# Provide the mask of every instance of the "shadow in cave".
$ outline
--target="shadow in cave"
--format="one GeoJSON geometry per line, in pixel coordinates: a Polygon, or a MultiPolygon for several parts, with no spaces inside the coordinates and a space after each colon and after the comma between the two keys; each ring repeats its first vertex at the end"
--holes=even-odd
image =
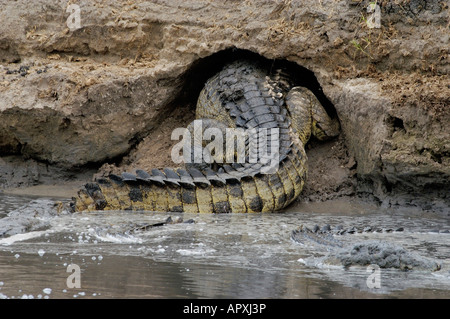
{"type": "Polygon", "coordinates": [[[228,49],[222,50],[207,57],[196,60],[189,69],[183,76],[183,87],[179,95],[175,99],[173,105],[182,105],[187,103],[195,107],[198,96],[204,85],[207,80],[222,69],[227,64],[240,59],[246,59],[259,62],[263,66],[270,71],[280,69],[285,70],[292,78],[296,86],[306,87],[314,93],[327,112],[330,117],[337,118],[337,113],[335,107],[325,95],[313,72],[293,62],[282,59],[268,59],[254,52],[233,47],[228,49]]]}
{"type": "MultiPolygon", "coordinates": [[[[185,73],[178,78],[180,85],[176,91],[180,92],[164,107],[165,111],[153,127],[137,138],[131,142],[130,152],[113,160],[116,165],[133,165],[132,160],[137,152],[147,152],[148,158],[152,158],[152,163],[138,164],[150,166],[139,168],[160,167],[170,167],[174,165],[169,155],[157,155],[147,151],[151,149],[157,149],[162,150],[174,145],[174,141],[170,139],[170,130],[179,127],[187,127],[194,119],[197,99],[207,80],[216,74],[227,64],[237,60],[244,59],[258,62],[265,70],[274,71],[282,68],[284,73],[289,74],[292,81],[297,85],[306,87],[313,92],[332,118],[338,118],[334,106],[325,95],[313,72],[293,62],[281,59],[268,59],[251,51],[234,48],[230,48],[218,52],[206,57],[198,59],[191,64],[185,73]]],[[[313,145],[315,140],[313,136],[307,144],[313,145]]]]}

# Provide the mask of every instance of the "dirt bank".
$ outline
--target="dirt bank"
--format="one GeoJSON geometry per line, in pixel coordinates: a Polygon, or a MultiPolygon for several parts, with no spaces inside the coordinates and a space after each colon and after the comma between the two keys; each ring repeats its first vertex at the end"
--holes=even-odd
{"type": "Polygon", "coordinates": [[[430,208],[448,206],[450,190],[450,131],[448,125],[450,118],[449,55],[449,10],[446,2],[413,0],[397,1],[378,1],[380,28],[370,28],[369,1],[180,1],[44,1],[34,2],[0,0],[0,19],[3,23],[0,36],[0,188],[36,185],[58,181],[84,181],[99,170],[98,174],[118,170],[170,166],[170,133],[174,127],[184,127],[192,119],[196,96],[207,78],[228,60],[253,52],[258,58],[288,60],[309,70],[315,91],[324,95],[339,116],[343,132],[337,140],[321,145],[313,142],[308,150],[310,161],[309,181],[300,200],[321,200],[346,195],[371,195],[386,205],[405,205],[409,203],[430,208]],[[79,15],[71,9],[70,4],[78,5],[79,15]]]}

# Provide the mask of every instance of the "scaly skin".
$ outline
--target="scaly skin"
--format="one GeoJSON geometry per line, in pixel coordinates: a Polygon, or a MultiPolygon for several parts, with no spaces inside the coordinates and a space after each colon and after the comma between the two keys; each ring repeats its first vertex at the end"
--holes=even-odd
{"type": "MultiPolygon", "coordinates": [[[[395,268],[403,270],[417,270],[436,271],[440,270],[442,266],[440,261],[436,259],[424,257],[412,252],[397,244],[379,240],[358,240],[352,244],[344,245],[342,241],[336,239],[334,235],[339,235],[359,233],[381,232],[387,233],[403,231],[402,227],[394,229],[386,229],[367,227],[358,229],[354,227],[346,229],[341,227],[336,227],[332,228],[328,225],[320,228],[316,225],[312,230],[302,224],[298,229],[292,231],[291,236],[292,240],[303,245],[313,245],[318,248],[326,249],[328,253],[321,262],[322,264],[339,265],[346,267],[357,265],[364,266],[375,264],[382,268],[395,268]]],[[[449,234],[448,230],[443,230],[442,234],[449,234]]]]}
{"type": "Polygon", "coordinates": [[[336,119],[331,119],[315,96],[306,88],[295,86],[292,79],[282,71],[271,72],[256,63],[247,61],[235,61],[207,81],[199,96],[196,111],[196,119],[202,119],[205,127],[227,127],[247,129],[279,128],[279,166],[275,172],[261,173],[261,158],[258,157],[257,163],[249,163],[248,159],[242,164],[223,165],[217,171],[203,165],[190,165],[183,169],[152,170],[150,174],[140,170],[136,170],[136,175],[125,173],[121,176],[113,175],[99,179],[94,183],[89,183],[79,192],[72,205],[75,211],[118,210],[179,211],[194,213],[263,212],[272,212],[281,210],[290,204],[300,193],[305,182],[307,170],[304,146],[312,134],[321,140],[339,133],[339,125],[336,119]]]}

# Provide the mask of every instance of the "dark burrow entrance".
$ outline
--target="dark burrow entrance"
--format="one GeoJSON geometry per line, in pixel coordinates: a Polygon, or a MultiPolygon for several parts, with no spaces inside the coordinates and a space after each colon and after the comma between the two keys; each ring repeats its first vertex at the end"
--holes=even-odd
{"type": "MultiPolygon", "coordinates": [[[[178,142],[171,140],[171,132],[177,127],[185,127],[194,120],[196,104],[199,94],[207,80],[222,69],[227,64],[238,59],[245,59],[259,62],[268,70],[282,69],[291,75],[296,84],[307,88],[313,92],[331,117],[336,118],[337,114],[333,105],[325,95],[313,72],[293,62],[279,59],[268,59],[256,53],[246,50],[231,48],[217,52],[207,57],[199,59],[193,63],[189,69],[182,75],[180,93],[165,107],[167,116],[160,121],[145,138],[137,142],[135,147],[120,161],[115,164],[123,169],[132,170],[136,168],[145,169],[168,167],[173,167],[175,163],[171,162],[171,147],[178,142]]],[[[106,164],[104,173],[121,171],[106,164]]],[[[316,142],[312,139],[311,143],[316,142]]]]}
{"type": "MultiPolygon", "coordinates": [[[[172,147],[180,141],[171,141],[171,133],[176,128],[184,128],[195,119],[195,108],[199,94],[208,79],[222,69],[224,65],[237,59],[247,59],[259,61],[264,64],[270,69],[284,68],[291,74],[297,75],[295,81],[300,85],[308,88],[314,93],[331,117],[337,116],[334,106],[325,95],[313,72],[293,62],[267,59],[258,54],[245,50],[232,48],[215,53],[210,56],[195,61],[182,77],[180,92],[168,106],[166,115],[125,157],[114,165],[105,164],[100,170],[98,175],[106,175],[110,173],[133,172],[137,169],[141,169],[149,171],[154,168],[173,167],[179,166],[172,162],[171,155],[172,147]]],[[[349,157],[342,134],[338,137],[326,142],[321,142],[311,139],[307,146],[309,177],[300,198],[301,201],[320,201],[343,196],[350,196],[355,194],[356,180],[356,162],[349,157]]]]}
{"type": "Polygon", "coordinates": [[[190,68],[184,75],[184,86],[176,100],[179,104],[187,103],[195,105],[198,96],[206,81],[212,76],[221,70],[226,64],[239,59],[245,59],[253,61],[257,61],[269,70],[274,71],[278,69],[282,69],[292,75],[296,84],[307,88],[315,94],[328,113],[333,118],[337,116],[336,111],[333,105],[324,94],[318,81],[313,72],[293,62],[282,59],[268,59],[256,53],[246,50],[230,48],[218,52],[207,57],[195,61],[190,68]]]}

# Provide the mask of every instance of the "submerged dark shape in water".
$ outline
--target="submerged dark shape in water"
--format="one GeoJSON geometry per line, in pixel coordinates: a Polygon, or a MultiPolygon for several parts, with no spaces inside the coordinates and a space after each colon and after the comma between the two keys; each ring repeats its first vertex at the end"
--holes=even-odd
{"type": "Polygon", "coordinates": [[[328,263],[332,264],[335,259],[346,268],[353,265],[360,265],[365,266],[375,264],[382,268],[394,268],[402,270],[414,270],[437,271],[441,269],[441,264],[436,260],[418,255],[417,253],[411,252],[399,245],[384,241],[365,241],[354,244],[353,246],[345,247],[334,254],[329,256],[324,260],[328,263]]]}
{"type": "Polygon", "coordinates": [[[29,203],[19,208],[8,213],[6,217],[0,219],[0,238],[7,237],[18,234],[33,231],[43,230],[50,227],[50,219],[64,212],[62,203],[44,199],[30,201],[29,203]]]}
{"type": "Polygon", "coordinates": [[[441,269],[441,264],[437,260],[421,256],[416,253],[409,251],[400,245],[381,240],[365,241],[360,241],[350,245],[345,246],[342,242],[335,239],[331,231],[316,229],[312,230],[302,225],[296,230],[292,231],[291,238],[296,242],[303,244],[311,243],[315,244],[319,247],[325,248],[329,251],[322,262],[331,265],[340,265],[347,267],[357,265],[362,266],[377,265],[381,268],[393,268],[401,270],[414,270],[437,271],[441,269]]]}
{"type": "Polygon", "coordinates": [[[194,219],[189,219],[185,221],[182,219],[184,218],[178,217],[174,221],[170,215],[164,222],[153,223],[149,224],[150,223],[136,225],[132,227],[132,229],[128,232],[145,231],[154,227],[158,227],[171,224],[188,223],[195,223],[194,219]]]}

